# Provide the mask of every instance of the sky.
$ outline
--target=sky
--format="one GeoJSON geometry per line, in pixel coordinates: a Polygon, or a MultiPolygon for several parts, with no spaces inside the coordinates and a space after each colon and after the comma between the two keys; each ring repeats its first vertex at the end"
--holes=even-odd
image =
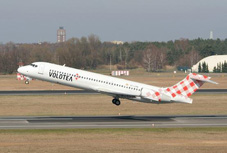
{"type": "Polygon", "coordinates": [[[223,39],[227,38],[227,0],[0,0],[0,43],[6,43],[11,41],[17,43],[23,43],[52,42],[56,42],[56,36],[57,30],[61,25],[66,29],[67,39],[74,37],[78,38],[92,34],[97,35],[101,41],[109,41],[118,40],[126,42],[139,41],[166,41],[184,38],[192,39],[201,38],[208,39],[211,29],[215,38],[223,39]]]}

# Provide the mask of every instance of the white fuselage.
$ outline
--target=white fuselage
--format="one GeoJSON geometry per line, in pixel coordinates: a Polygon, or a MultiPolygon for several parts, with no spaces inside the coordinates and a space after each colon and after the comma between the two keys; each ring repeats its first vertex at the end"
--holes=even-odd
{"type": "Polygon", "coordinates": [[[155,91],[159,89],[158,87],[148,85],[136,82],[118,78],[113,77],[95,73],[77,69],[45,62],[36,62],[31,65],[24,66],[18,69],[18,73],[19,72],[26,76],[37,79],[50,82],[78,88],[89,90],[91,90],[102,93],[110,95],[117,98],[125,98],[138,101],[145,102],[153,102],[149,99],[145,99],[141,97],[144,90],[153,90],[155,91]]]}
{"type": "Polygon", "coordinates": [[[206,82],[217,84],[217,83],[210,80],[210,77],[193,73],[188,74],[185,78],[176,84],[170,87],[164,88],[157,87],[136,82],[104,75],[86,71],[68,67],[54,64],[45,62],[36,62],[29,65],[18,68],[18,72],[28,77],[50,82],[56,83],[68,86],[89,90],[92,90],[101,93],[109,95],[115,97],[112,101],[115,105],[120,105],[120,101],[119,98],[123,98],[142,102],[163,104],[164,103],[173,103],[171,102],[180,103],[186,103],[191,104],[193,99],[189,98],[194,92],[206,82]]]}

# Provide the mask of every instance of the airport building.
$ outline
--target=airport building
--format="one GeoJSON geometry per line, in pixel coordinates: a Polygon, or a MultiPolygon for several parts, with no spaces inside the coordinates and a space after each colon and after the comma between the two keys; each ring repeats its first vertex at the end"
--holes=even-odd
{"type": "Polygon", "coordinates": [[[59,27],[59,29],[57,31],[57,42],[59,43],[67,41],[66,40],[66,29],[65,31],[64,27],[59,27]]]}
{"type": "Polygon", "coordinates": [[[226,61],[227,63],[227,55],[212,55],[214,56],[209,56],[205,58],[204,58],[197,63],[198,64],[193,65],[192,70],[192,72],[198,72],[199,62],[202,66],[202,63],[206,62],[204,63],[208,64],[208,68],[209,72],[213,72],[213,70],[216,65],[217,68],[217,64],[224,63],[226,61]]]}

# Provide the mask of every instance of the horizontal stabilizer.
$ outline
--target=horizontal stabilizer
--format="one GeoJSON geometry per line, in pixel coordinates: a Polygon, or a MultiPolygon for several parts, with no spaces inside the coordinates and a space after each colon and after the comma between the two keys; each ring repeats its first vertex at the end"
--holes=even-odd
{"type": "Polygon", "coordinates": [[[218,83],[211,80],[210,81],[211,77],[208,77],[204,75],[199,75],[194,73],[191,75],[190,76],[191,79],[201,81],[205,83],[206,82],[215,84],[219,84],[218,83]]]}

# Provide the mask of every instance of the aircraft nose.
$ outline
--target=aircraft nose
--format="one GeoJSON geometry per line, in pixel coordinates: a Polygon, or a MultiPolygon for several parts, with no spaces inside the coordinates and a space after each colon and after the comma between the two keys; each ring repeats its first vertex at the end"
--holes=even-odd
{"type": "Polygon", "coordinates": [[[17,72],[19,72],[20,74],[21,68],[20,66],[17,70],[17,72]]]}
{"type": "Polygon", "coordinates": [[[24,74],[25,70],[24,67],[19,67],[17,70],[19,73],[24,74]]]}

